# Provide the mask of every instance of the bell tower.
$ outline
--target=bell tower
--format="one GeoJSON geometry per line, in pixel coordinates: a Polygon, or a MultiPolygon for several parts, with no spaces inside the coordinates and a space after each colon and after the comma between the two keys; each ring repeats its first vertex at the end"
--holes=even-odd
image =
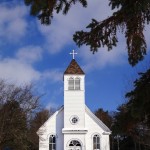
{"type": "Polygon", "coordinates": [[[76,54],[73,49],[73,53],[69,53],[73,55],[73,58],[64,73],[64,129],[63,127],[62,132],[64,135],[64,150],[66,149],[66,146],[71,146],[68,144],[68,141],[79,143],[78,146],[83,150],[85,149],[85,134],[87,133],[87,129],[85,127],[85,75],[83,71],[78,64],[75,59],[74,56],[76,54]],[[82,149],[81,147],[82,144],[82,149]]]}
{"type": "Polygon", "coordinates": [[[64,130],[67,129],[81,129],[85,128],[85,75],[83,71],[78,64],[74,58],[74,54],[76,54],[73,49],[73,53],[69,53],[73,55],[73,58],[69,65],[64,73],[64,130]]]}

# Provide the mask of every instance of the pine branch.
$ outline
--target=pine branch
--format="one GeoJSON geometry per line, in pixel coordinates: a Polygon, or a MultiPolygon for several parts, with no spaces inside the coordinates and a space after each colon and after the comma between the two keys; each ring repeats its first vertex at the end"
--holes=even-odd
{"type": "MultiPolygon", "coordinates": [[[[121,29],[121,30],[125,35],[128,52],[128,58],[129,62],[132,66],[136,65],[139,61],[143,60],[144,56],[145,54],[146,56],[146,51],[147,47],[145,39],[143,32],[144,31],[145,23],[149,23],[150,19],[150,6],[149,8],[150,3],[147,7],[145,5],[142,7],[140,7],[138,1],[135,0],[136,2],[134,5],[133,1],[135,1],[133,0],[128,4],[125,0],[125,5],[123,2],[122,6],[122,9],[121,9],[116,12],[110,17],[106,19],[101,22],[99,22],[93,19],[91,23],[87,26],[88,31],[78,31],[74,34],[73,39],[79,47],[84,44],[90,46],[90,50],[94,53],[97,52],[100,47],[102,47],[107,46],[108,50],[110,50],[115,46],[117,45],[118,39],[117,35],[116,34],[117,30],[121,29]],[[143,12],[143,7],[148,9],[144,9],[144,11],[143,12]],[[130,7],[133,5],[135,7],[130,7]],[[129,7],[130,9],[127,8],[129,7]]],[[[118,7],[120,6],[120,2],[122,2],[123,1],[119,0],[113,2],[118,2],[117,4],[112,2],[114,6],[112,6],[113,8],[118,7]]]]}
{"type": "Polygon", "coordinates": [[[87,1],[85,0],[24,0],[24,1],[27,6],[31,6],[30,13],[31,15],[36,16],[37,16],[40,21],[41,21],[41,24],[47,25],[51,24],[51,20],[53,19],[53,14],[56,10],[56,13],[60,13],[61,12],[65,15],[67,14],[70,9],[73,4],[74,6],[77,2],[82,3],[80,4],[84,7],[87,7],[87,1]]]}
{"type": "Polygon", "coordinates": [[[89,45],[90,45],[90,48],[93,53],[97,52],[98,48],[106,46],[108,47],[108,50],[111,50],[113,46],[116,46],[117,41],[118,43],[116,32],[117,30],[116,26],[118,26],[116,21],[115,20],[116,16],[112,16],[102,22],[99,22],[94,19],[92,19],[92,22],[86,28],[91,30],[88,32],[79,31],[75,33],[73,38],[77,45],[80,46],[84,44],[89,45]]]}

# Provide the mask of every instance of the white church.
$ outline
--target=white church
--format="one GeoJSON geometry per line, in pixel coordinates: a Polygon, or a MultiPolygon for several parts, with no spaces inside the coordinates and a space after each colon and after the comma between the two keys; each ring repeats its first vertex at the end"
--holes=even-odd
{"type": "Polygon", "coordinates": [[[111,133],[110,129],[100,120],[95,116],[85,104],[85,74],[78,64],[74,58],[74,50],[71,54],[73,55],[73,59],[72,60],[67,68],[64,73],[64,106],[62,107],[57,111],[41,126],[37,132],[37,133],[39,137],[39,150],[110,150],[109,136],[111,133]]]}

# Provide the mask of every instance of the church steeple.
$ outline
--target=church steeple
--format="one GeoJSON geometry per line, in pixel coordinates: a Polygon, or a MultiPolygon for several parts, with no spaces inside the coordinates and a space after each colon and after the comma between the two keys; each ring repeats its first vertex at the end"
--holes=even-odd
{"type": "Polygon", "coordinates": [[[80,129],[86,128],[85,127],[85,79],[85,74],[74,58],[74,56],[75,52],[73,50],[73,54],[72,52],[73,58],[67,68],[64,73],[64,127],[63,131],[67,130],[69,127],[71,133],[75,128],[80,129]]]}

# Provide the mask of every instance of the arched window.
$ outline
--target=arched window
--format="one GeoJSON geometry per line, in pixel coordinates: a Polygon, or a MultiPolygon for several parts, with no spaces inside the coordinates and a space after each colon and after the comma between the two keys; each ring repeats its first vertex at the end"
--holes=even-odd
{"type": "Polygon", "coordinates": [[[70,90],[74,90],[74,80],[71,76],[68,81],[68,89],[70,90]]]}
{"type": "Polygon", "coordinates": [[[100,150],[100,139],[99,135],[94,135],[93,138],[93,150],[100,150]]]}
{"type": "Polygon", "coordinates": [[[72,140],[69,145],[69,147],[81,147],[81,146],[80,142],[76,140],[72,140]]]}
{"type": "Polygon", "coordinates": [[[49,150],[56,150],[56,136],[54,135],[50,135],[49,140],[49,150]]]}
{"type": "Polygon", "coordinates": [[[80,90],[80,80],[81,79],[77,78],[75,80],[75,90],[80,90]]]}

